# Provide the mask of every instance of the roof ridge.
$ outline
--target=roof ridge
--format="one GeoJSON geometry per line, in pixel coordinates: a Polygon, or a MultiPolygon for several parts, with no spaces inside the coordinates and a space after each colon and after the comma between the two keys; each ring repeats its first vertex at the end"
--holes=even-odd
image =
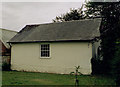
{"type": "Polygon", "coordinates": [[[28,24],[25,26],[37,26],[44,25],[55,24],[68,23],[75,22],[76,21],[76,22],[80,21],[84,21],[88,20],[87,21],[91,20],[102,19],[100,18],[93,18],[89,19],[86,19],[76,20],[67,21],[59,22],[55,22],[47,23],[35,24],[28,24]]]}

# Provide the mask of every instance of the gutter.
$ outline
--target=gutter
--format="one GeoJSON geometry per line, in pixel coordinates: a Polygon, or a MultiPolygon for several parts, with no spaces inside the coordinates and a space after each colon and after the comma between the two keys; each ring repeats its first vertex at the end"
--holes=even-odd
{"type": "Polygon", "coordinates": [[[34,43],[47,42],[92,42],[93,40],[94,39],[90,40],[63,40],[51,41],[30,41],[18,42],[8,42],[9,44],[12,43],[34,43]]]}

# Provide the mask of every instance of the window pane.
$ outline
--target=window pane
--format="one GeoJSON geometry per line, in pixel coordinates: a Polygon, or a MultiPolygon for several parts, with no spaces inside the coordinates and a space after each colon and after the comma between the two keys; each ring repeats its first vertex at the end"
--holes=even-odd
{"type": "Polygon", "coordinates": [[[50,53],[49,55],[49,51],[48,50],[47,56],[49,57],[50,53]]]}
{"type": "Polygon", "coordinates": [[[49,50],[48,46],[46,49],[47,50],[49,50]]]}
{"type": "Polygon", "coordinates": [[[45,45],[41,45],[42,49],[44,46],[45,45]]]}
{"type": "Polygon", "coordinates": [[[43,48],[41,45],[41,50],[42,52],[43,48]]]}
{"type": "Polygon", "coordinates": [[[42,44],[41,47],[41,57],[49,57],[50,55],[50,51],[49,53],[50,49],[50,45],[48,44],[42,44]]]}
{"type": "Polygon", "coordinates": [[[44,56],[44,51],[41,51],[41,57],[44,56]]]}

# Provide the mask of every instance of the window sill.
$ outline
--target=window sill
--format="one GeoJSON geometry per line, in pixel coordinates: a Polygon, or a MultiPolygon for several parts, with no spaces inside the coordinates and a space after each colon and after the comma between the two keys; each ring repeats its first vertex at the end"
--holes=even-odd
{"type": "Polygon", "coordinates": [[[40,57],[40,59],[50,59],[52,57],[40,57]]]}

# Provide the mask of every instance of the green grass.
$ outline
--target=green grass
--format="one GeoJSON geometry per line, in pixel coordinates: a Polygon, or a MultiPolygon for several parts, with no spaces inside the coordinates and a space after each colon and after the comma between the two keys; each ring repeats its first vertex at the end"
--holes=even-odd
{"type": "MultiPolygon", "coordinates": [[[[29,72],[25,72],[9,71],[3,71],[2,74],[2,84],[5,85],[74,85],[74,82],[75,80],[73,75],[63,75],[57,74],[41,73],[29,72]]],[[[82,75],[80,76],[79,77],[79,84],[82,85],[115,85],[114,79],[109,77],[97,76],[90,76],[82,75]]]]}

